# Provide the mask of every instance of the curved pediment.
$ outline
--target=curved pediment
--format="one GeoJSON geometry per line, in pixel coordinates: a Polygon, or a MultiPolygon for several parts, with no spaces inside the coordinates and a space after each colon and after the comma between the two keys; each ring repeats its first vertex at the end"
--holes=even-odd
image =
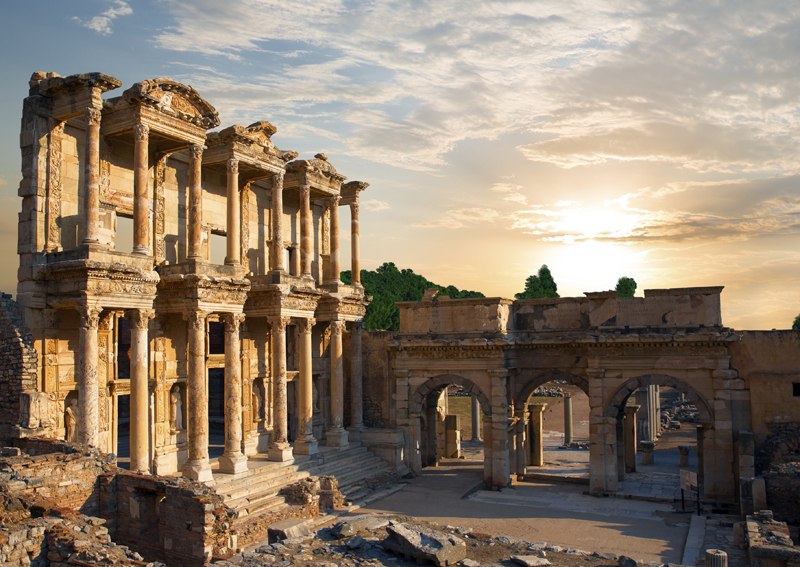
{"type": "Polygon", "coordinates": [[[138,82],[123,93],[123,99],[132,104],[143,104],[154,108],[163,113],[178,117],[208,129],[218,126],[220,122],[217,111],[211,104],[201,97],[193,87],[178,82],[168,78],[157,78],[138,82]]]}
{"type": "Polygon", "coordinates": [[[338,173],[334,166],[328,162],[327,154],[323,153],[319,153],[309,160],[297,160],[292,162],[287,165],[287,171],[304,171],[314,173],[323,177],[340,182],[344,181],[346,177],[338,173]]]}

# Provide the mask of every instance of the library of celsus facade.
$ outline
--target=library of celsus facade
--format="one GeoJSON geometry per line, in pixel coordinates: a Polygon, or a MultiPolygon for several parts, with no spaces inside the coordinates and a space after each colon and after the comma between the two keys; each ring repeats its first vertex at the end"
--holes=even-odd
{"type": "Polygon", "coordinates": [[[166,79],[144,80],[112,96],[122,86],[116,78],[98,73],[68,76],[34,73],[24,105],[21,136],[22,171],[18,250],[20,258],[17,298],[39,356],[35,389],[25,395],[26,431],[93,445],[112,454],[129,445],[131,470],[161,474],[181,473],[199,481],[211,480],[210,458],[218,457],[221,472],[246,471],[248,457],[259,452],[278,462],[318,451],[319,445],[345,446],[362,428],[361,397],[361,322],[367,301],[359,281],[358,211],[363,182],[345,180],[323,154],[299,160],[296,152],[278,149],[270,139],[277,129],[267,121],[208,132],[220,125],[216,110],[191,87],[166,79]],[[351,243],[352,286],[339,282],[341,241],[351,243]],[[340,209],[349,207],[350,226],[341,226],[340,209]]]}

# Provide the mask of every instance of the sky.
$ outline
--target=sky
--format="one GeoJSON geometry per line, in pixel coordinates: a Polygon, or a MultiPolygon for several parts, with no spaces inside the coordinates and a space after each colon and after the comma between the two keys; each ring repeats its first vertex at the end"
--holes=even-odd
{"type": "MultiPolygon", "coordinates": [[[[800,4],[795,1],[547,1],[440,0],[291,2],[267,0],[5,0],[0,7],[0,44],[3,54],[0,88],[0,263],[0,291],[15,291],[17,188],[20,179],[19,120],[30,74],[37,69],[67,74],[100,71],[121,79],[124,89],[138,81],[163,75],[190,84],[219,111],[223,126],[265,119],[279,127],[272,141],[307,158],[322,151],[347,179],[369,181],[360,212],[362,268],[373,269],[388,260],[439,283],[509,298],[523,289],[525,278],[547,263],[563,297],[614,288],[619,276],[632,276],[643,289],[723,285],[723,324],[740,329],[788,328],[800,310],[800,246],[800,4]]],[[[349,267],[349,213],[342,209],[342,266],[349,267]]]]}

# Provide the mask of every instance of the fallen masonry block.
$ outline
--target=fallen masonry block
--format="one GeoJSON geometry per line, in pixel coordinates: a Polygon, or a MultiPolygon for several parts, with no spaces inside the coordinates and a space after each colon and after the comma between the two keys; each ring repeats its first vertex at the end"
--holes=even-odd
{"type": "Polygon", "coordinates": [[[510,558],[513,562],[523,566],[524,567],[545,567],[551,565],[551,562],[545,558],[534,555],[515,555],[510,558]]]}
{"type": "Polygon", "coordinates": [[[387,526],[388,537],[382,542],[384,548],[411,559],[419,561],[426,560],[440,566],[452,565],[466,558],[467,549],[464,541],[454,535],[424,527],[400,523],[387,526]]]}
{"type": "Polygon", "coordinates": [[[299,538],[313,534],[312,523],[312,519],[293,518],[284,520],[271,524],[268,528],[268,542],[273,543],[293,538],[299,538]]]}
{"type": "Polygon", "coordinates": [[[367,531],[371,532],[380,528],[387,526],[389,523],[389,519],[383,516],[368,514],[364,514],[344,519],[336,523],[332,530],[333,536],[339,538],[348,537],[356,534],[361,531],[367,531]]]}

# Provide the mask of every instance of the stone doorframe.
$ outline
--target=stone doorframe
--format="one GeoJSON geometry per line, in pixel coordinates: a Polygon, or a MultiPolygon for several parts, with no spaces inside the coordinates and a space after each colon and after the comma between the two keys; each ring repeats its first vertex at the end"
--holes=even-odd
{"type": "MultiPolygon", "coordinates": [[[[626,420],[625,409],[628,398],[641,388],[654,385],[670,387],[682,393],[696,405],[700,418],[697,435],[698,475],[701,491],[704,487],[704,473],[707,460],[713,460],[713,452],[707,452],[702,449],[705,440],[713,445],[714,413],[710,405],[702,395],[686,382],[673,376],[664,374],[646,374],[630,378],[620,385],[603,410],[602,417],[598,419],[592,411],[591,425],[590,460],[590,491],[595,492],[607,492],[616,491],[618,481],[623,479],[626,459],[625,446],[623,439],[623,424],[626,420]]],[[[635,455],[628,457],[635,459],[635,455]]]]}

